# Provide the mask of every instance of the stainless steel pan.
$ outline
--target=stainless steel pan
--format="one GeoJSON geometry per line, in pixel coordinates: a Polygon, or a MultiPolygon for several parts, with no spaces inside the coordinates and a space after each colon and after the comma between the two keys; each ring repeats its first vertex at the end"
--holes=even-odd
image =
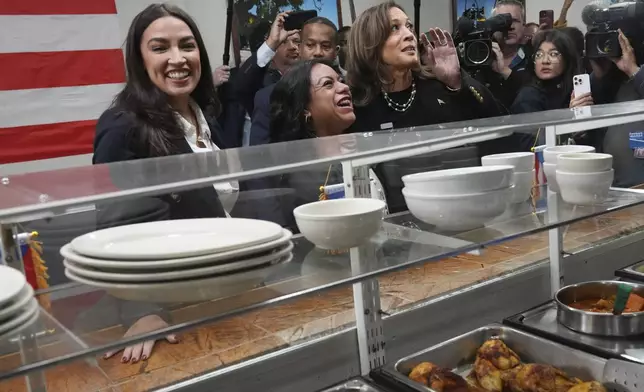
{"type": "MultiPolygon", "coordinates": [[[[604,359],[582,351],[572,349],[563,345],[508,327],[495,324],[478,329],[404,358],[393,364],[386,365],[382,372],[383,376],[392,379],[414,390],[427,392],[431,390],[409,379],[408,375],[414,367],[422,362],[431,362],[443,367],[450,368],[459,375],[466,375],[471,369],[478,349],[487,339],[495,337],[500,338],[519,355],[523,362],[549,364],[563,370],[568,374],[586,381],[595,380],[602,381],[608,361],[604,359]]],[[[641,390],[632,387],[616,386],[610,391],[623,392],[640,392],[641,390]]],[[[644,378],[644,372],[637,376],[644,378]]],[[[612,379],[609,385],[613,386],[614,381],[612,379]]]]}
{"type": "Polygon", "coordinates": [[[618,284],[625,284],[633,287],[633,292],[644,297],[644,285],[620,281],[594,281],[576,284],[562,288],[556,294],[554,299],[557,305],[557,319],[563,325],[575,331],[588,334],[603,336],[624,337],[644,334],[644,312],[622,314],[617,316],[609,313],[596,313],[575,309],[567,305],[576,301],[593,298],[608,298],[617,293],[618,284]]]}

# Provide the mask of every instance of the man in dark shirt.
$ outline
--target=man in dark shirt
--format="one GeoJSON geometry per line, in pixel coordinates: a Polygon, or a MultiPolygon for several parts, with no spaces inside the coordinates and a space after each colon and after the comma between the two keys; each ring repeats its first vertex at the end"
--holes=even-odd
{"type": "MultiPolygon", "coordinates": [[[[306,22],[303,27],[301,33],[301,42],[299,51],[301,60],[307,60],[319,58],[335,61],[337,54],[337,27],[329,20],[322,17],[316,17],[306,22]]],[[[254,109],[252,116],[252,122],[250,136],[250,145],[258,145],[270,143],[270,99],[274,86],[274,84],[259,91],[255,96],[254,109]]]]}
{"type": "Polygon", "coordinates": [[[499,0],[493,12],[494,15],[507,14],[512,15],[512,25],[510,30],[504,38],[499,32],[494,37],[498,40],[493,45],[497,61],[494,62],[491,68],[481,70],[477,75],[477,79],[486,85],[499,102],[508,108],[512,105],[520,89],[530,82],[530,74],[527,68],[531,59],[531,49],[529,45],[523,45],[525,32],[525,10],[523,4],[515,0],[499,0]]]}

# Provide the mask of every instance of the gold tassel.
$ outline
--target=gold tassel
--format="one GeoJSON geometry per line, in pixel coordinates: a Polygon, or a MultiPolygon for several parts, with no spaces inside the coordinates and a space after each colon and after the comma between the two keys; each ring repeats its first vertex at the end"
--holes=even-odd
{"type": "MultiPolygon", "coordinates": [[[[33,239],[39,234],[36,232],[32,232],[32,237],[29,243],[33,265],[36,276],[36,280],[38,289],[45,289],[49,287],[48,281],[49,277],[48,272],[48,268],[45,262],[42,258],[42,243],[33,239]]],[[[41,306],[46,310],[50,310],[51,306],[51,300],[49,294],[38,295],[38,300],[41,306]]]]}

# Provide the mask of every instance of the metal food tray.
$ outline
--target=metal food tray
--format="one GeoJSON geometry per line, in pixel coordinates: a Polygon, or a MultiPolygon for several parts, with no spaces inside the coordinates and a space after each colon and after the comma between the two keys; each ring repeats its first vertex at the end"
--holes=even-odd
{"type": "Polygon", "coordinates": [[[560,324],[557,320],[557,307],[553,300],[508,318],[503,322],[513,327],[560,343],[581,350],[606,358],[614,358],[644,364],[644,336],[637,336],[625,338],[596,336],[575,332],[560,324]]]}
{"type": "Polygon", "coordinates": [[[644,266],[644,260],[636,263],[630,266],[615,271],[615,275],[618,277],[627,279],[632,281],[639,282],[644,282],[644,266]],[[642,271],[638,271],[641,267],[642,271]]]}
{"type": "Polygon", "coordinates": [[[641,373],[636,373],[631,367],[625,373],[631,372],[631,377],[641,380],[642,386],[634,387],[633,379],[623,380],[615,376],[622,373],[620,365],[633,365],[622,361],[613,360],[609,367],[609,361],[591,354],[578,350],[574,350],[562,345],[522,331],[498,324],[493,324],[475,330],[402,359],[393,364],[386,365],[381,372],[384,377],[389,377],[411,390],[426,392],[432,389],[410,380],[407,376],[415,366],[423,362],[431,362],[440,366],[453,369],[454,372],[463,376],[467,375],[471,369],[478,349],[489,338],[497,337],[501,339],[512,349],[516,352],[524,363],[540,363],[552,365],[564,371],[571,376],[587,381],[594,380],[603,381],[610,390],[616,392],[641,392],[644,385],[644,366],[641,373]]]}
{"type": "Polygon", "coordinates": [[[360,378],[356,378],[345,382],[339,385],[326,389],[321,392],[386,392],[382,389],[380,389],[368,383],[364,380],[360,378]]]}

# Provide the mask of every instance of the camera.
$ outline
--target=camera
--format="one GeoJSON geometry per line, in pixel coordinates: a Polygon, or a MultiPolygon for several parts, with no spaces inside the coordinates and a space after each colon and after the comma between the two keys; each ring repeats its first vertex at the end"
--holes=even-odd
{"type": "Polygon", "coordinates": [[[608,57],[617,58],[622,56],[621,47],[619,43],[619,36],[618,29],[621,29],[626,35],[631,37],[635,36],[639,37],[644,29],[644,1],[640,0],[636,1],[627,1],[604,6],[597,3],[592,3],[586,6],[582,12],[582,19],[588,27],[588,32],[586,35],[586,56],[589,58],[597,58],[608,57]]]}
{"type": "Polygon", "coordinates": [[[492,37],[495,33],[500,32],[506,34],[511,28],[513,20],[511,14],[500,14],[487,19],[472,19],[467,16],[479,16],[484,14],[481,10],[477,10],[481,12],[473,12],[472,14],[461,17],[458,22],[456,37],[459,55],[465,67],[473,68],[490,66],[495,60],[492,44],[493,42],[492,37]]]}

